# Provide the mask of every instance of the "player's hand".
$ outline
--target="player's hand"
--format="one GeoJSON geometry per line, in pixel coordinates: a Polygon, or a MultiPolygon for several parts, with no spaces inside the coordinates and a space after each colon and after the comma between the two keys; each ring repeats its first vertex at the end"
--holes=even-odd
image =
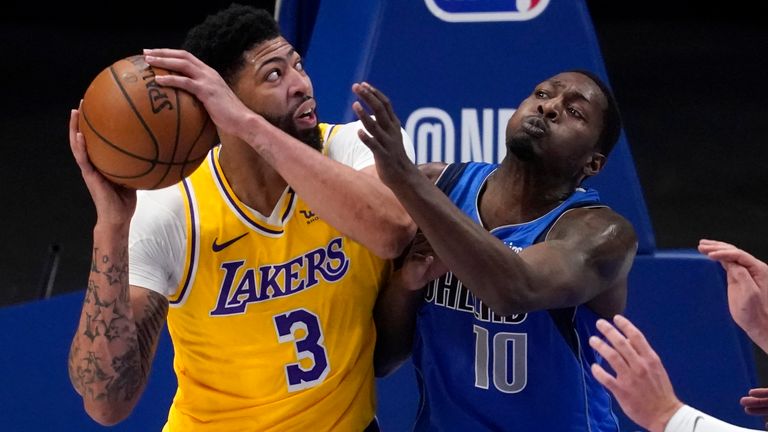
{"type": "Polygon", "coordinates": [[[419,173],[414,164],[408,157],[403,144],[400,121],[395,114],[388,97],[367,82],[353,84],[352,90],[360,100],[353,103],[352,108],[365,127],[358,131],[358,136],[373,152],[379,177],[383,183],[390,185],[405,178],[407,174],[419,173]],[[361,101],[372,110],[373,116],[369,115],[360,101],[361,101]]]}
{"type": "Polygon", "coordinates": [[[175,72],[176,75],[169,74],[155,77],[158,84],[182,89],[196,96],[204,105],[211,119],[221,131],[238,136],[248,130],[243,124],[249,116],[254,114],[234,93],[218,72],[187,51],[174,49],[144,49],[145,59],[148,64],[175,72]]]}
{"type": "Polygon", "coordinates": [[[116,225],[128,225],[136,207],[136,191],[123,187],[112,182],[99,173],[89,160],[86,150],[86,143],[82,134],[79,130],[79,121],[80,113],[79,109],[72,109],[69,124],[69,138],[71,150],[78,165],[85,183],[95,205],[97,213],[97,223],[116,225]]]}
{"type": "Polygon", "coordinates": [[[435,279],[448,271],[447,267],[443,263],[434,253],[431,246],[419,230],[416,235],[407,254],[400,270],[400,285],[406,289],[412,291],[416,291],[422,289],[429,282],[435,279]]]}
{"type": "Polygon", "coordinates": [[[608,363],[615,372],[615,376],[610,374],[599,364],[592,364],[592,372],[595,378],[614,395],[625,413],[636,423],[652,432],[663,431],[669,420],[683,404],[676,397],[667,373],[655,351],[650,346],[642,333],[627,319],[618,314],[614,319],[615,327],[605,320],[601,319],[597,321],[597,328],[605,337],[607,342],[595,336],[589,338],[589,343],[608,363]]]}
{"type": "Polygon", "coordinates": [[[731,244],[718,241],[702,239],[699,244],[698,250],[721,263],[727,274],[729,308],[734,321],[764,350],[768,350],[768,297],[768,264],[731,244]]]}
{"type": "Polygon", "coordinates": [[[764,416],[768,415],[768,388],[756,388],[750,390],[747,396],[741,398],[740,402],[747,414],[760,416],[764,416]]]}

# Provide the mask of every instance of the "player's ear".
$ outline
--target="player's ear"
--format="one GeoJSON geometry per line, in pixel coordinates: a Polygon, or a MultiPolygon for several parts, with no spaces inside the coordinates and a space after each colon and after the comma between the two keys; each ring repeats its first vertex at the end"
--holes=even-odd
{"type": "Polygon", "coordinates": [[[597,152],[593,152],[589,157],[587,162],[584,167],[584,171],[583,172],[586,177],[590,177],[595,175],[599,173],[603,168],[605,164],[606,160],[606,156],[601,153],[597,152]]]}

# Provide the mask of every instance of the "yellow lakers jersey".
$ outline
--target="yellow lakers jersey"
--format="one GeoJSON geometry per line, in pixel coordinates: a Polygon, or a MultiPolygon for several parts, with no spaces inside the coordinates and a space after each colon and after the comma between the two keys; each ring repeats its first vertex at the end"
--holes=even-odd
{"type": "Polygon", "coordinates": [[[362,431],[373,419],[375,411],[375,389],[373,367],[375,333],[372,312],[379,288],[390,271],[389,265],[320,219],[289,187],[280,200],[278,220],[258,217],[238,200],[223,174],[218,162],[219,148],[213,149],[204,163],[179,185],[187,207],[187,261],[182,282],[170,302],[168,325],[175,351],[174,366],[179,385],[164,430],[173,432],[206,431],[281,431],[304,430],[362,431]]]}

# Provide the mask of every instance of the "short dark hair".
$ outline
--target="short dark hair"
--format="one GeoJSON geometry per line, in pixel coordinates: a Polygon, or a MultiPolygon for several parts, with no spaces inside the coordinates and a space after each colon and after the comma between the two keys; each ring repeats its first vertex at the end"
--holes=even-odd
{"type": "Polygon", "coordinates": [[[190,30],[181,46],[217,71],[230,85],[235,73],[243,66],[245,60],[243,53],[261,43],[281,36],[278,24],[269,12],[265,10],[234,3],[228,7],[208,16],[204,21],[190,30]]]}
{"type": "Polygon", "coordinates": [[[567,72],[579,73],[591,79],[600,89],[607,101],[607,106],[603,114],[603,128],[598,139],[597,148],[607,157],[614,147],[618,140],[622,126],[621,116],[614,95],[606,83],[596,74],[588,70],[576,69],[567,72]]]}

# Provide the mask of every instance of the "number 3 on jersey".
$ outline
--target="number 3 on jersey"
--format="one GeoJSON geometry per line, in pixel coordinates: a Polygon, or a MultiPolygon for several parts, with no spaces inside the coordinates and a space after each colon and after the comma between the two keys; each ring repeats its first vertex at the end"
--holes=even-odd
{"type": "Polygon", "coordinates": [[[324,337],[318,316],[304,309],[297,309],[273,317],[278,337],[279,343],[293,342],[297,353],[297,362],[286,365],[285,369],[289,392],[297,391],[318,385],[324,380],[330,370],[326,349],[323,344],[324,337]],[[305,365],[311,363],[309,367],[302,366],[302,360],[305,365]]]}

